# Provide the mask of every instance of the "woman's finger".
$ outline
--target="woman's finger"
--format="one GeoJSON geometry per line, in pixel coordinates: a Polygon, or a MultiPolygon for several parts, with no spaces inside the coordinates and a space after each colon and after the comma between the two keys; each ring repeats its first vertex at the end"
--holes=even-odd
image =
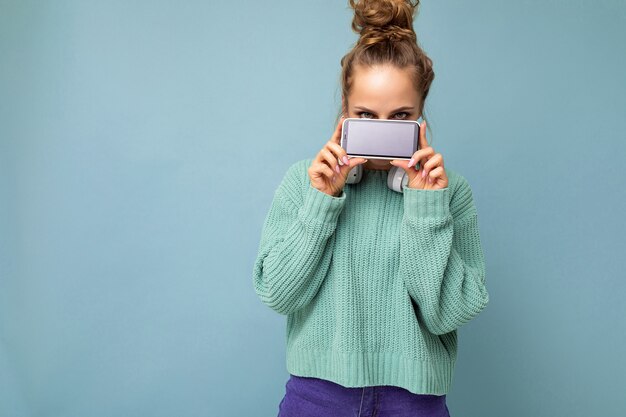
{"type": "Polygon", "coordinates": [[[339,165],[348,165],[349,163],[349,158],[347,155],[346,151],[339,144],[332,142],[327,143],[329,149],[334,153],[337,158],[339,165]]]}
{"type": "Polygon", "coordinates": [[[444,172],[444,170],[443,166],[440,165],[433,169],[428,173],[428,177],[432,184],[438,177],[442,176],[444,172]]]}
{"type": "Polygon", "coordinates": [[[313,163],[314,171],[318,173],[326,175],[330,180],[335,173],[335,171],[331,169],[328,165],[322,162],[318,162],[314,164],[313,163]]]}
{"type": "Polygon", "coordinates": [[[337,144],[341,144],[340,143],[342,128],[342,124],[346,116],[342,116],[339,121],[331,138],[330,141],[337,144]]]}
{"type": "Polygon", "coordinates": [[[338,164],[336,156],[326,147],[320,151],[320,154],[325,162],[326,162],[331,169],[337,173],[340,173],[340,169],[338,164]]]}
{"type": "Polygon", "coordinates": [[[407,166],[408,167],[410,167],[415,165],[419,162],[420,162],[420,166],[423,167],[424,163],[427,162],[429,157],[433,154],[434,154],[434,150],[430,147],[425,147],[427,148],[417,150],[412,156],[412,157],[407,166]]]}
{"type": "Polygon", "coordinates": [[[429,173],[430,170],[434,168],[438,165],[442,165],[443,161],[442,155],[439,153],[437,153],[427,160],[422,167],[422,177],[426,177],[429,173]]]}

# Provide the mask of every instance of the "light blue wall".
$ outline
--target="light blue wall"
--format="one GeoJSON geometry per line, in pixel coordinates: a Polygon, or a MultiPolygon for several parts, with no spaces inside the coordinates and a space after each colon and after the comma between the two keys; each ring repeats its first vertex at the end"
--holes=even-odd
{"type": "MultiPolygon", "coordinates": [[[[350,28],[352,14],[345,1],[259,2],[0,1],[0,416],[276,416],[288,374],[285,368],[285,319],[262,304],[252,288],[252,269],[263,221],[276,187],[290,163],[314,156],[329,138],[339,103],[339,60],[357,38],[350,28]]],[[[626,1],[463,1],[424,1],[415,25],[421,44],[434,61],[436,76],[426,110],[433,131],[432,146],[473,185],[486,261],[490,304],[482,314],[459,330],[459,357],[448,403],[452,416],[623,416],[626,379],[626,256],[626,173],[626,1]]]]}

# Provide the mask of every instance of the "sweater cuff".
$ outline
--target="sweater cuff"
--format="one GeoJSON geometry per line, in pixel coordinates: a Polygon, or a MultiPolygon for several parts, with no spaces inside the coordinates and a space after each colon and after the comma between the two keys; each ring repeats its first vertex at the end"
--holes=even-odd
{"type": "Polygon", "coordinates": [[[306,218],[312,218],[318,221],[326,223],[333,223],[337,221],[338,217],[342,210],[346,199],[346,195],[343,189],[339,197],[332,196],[321,191],[314,187],[309,183],[304,200],[304,203],[300,210],[302,215],[306,218]]]}
{"type": "Polygon", "coordinates": [[[438,218],[445,217],[450,215],[450,192],[449,187],[441,189],[431,190],[403,187],[404,215],[411,218],[417,218],[434,217],[438,218]]]}

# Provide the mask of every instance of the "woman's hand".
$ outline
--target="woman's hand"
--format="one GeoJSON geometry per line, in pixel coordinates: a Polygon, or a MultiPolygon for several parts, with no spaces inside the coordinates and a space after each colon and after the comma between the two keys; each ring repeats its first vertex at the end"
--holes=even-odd
{"type": "Polygon", "coordinates": [[[342,116],[331,138],[316,156],[308,170],[311,185],[321,191],[334,197],[338,197],[343,189],[348,174],[353,167],[368,161],[363,158],[349,158],[344,150],[340,145],[341,132],[344,116],[342,116]]]}
{"type": "Polygon", "coordinates": [[[441,189],[448,186],[448,178],[444,169],[443,156],[439,153],[435,153],[434,149],[428,145],[426,137],[426,124],[425,120],[420,128],[419,146],[421,148],[413,154],[411,161],[399,160],[392,160],[390,163],[395,166],[399,166],[405,170],[409,179],[407,187],[419,189],[441,189]],[[420,169],[411,168],[417,163],[415,162],[420,162],[420,169]]]}

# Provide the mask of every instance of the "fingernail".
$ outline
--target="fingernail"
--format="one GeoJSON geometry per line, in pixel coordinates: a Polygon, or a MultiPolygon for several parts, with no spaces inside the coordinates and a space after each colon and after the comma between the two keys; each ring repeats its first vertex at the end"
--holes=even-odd
{"type": "Polygon", "coordinates": [[[424,178],[426,174],[426,171],[424,170],[422,170],[422,178],[424,178]]]}
{"type": "Polygon", "coordinates": [[[414,158],[411,158],[408,164],[408,167],[411,167],[415,162],[414,158]]]}
{"type": "Polygon", "coordinates": [[[340,165],[336,165],[335,167],[335,171],[338,173],[339,173],[341,172],[339,166],[340,165]]]}
{"type": "Polygon", "coordinates": [[[344,164],[341,158],[339,159],[338,160],[339,165],[343,165],[344,164]]]}
{"type": "Polygon", "coordinates": [[[342,159],[343,159],[343,161],[347,166],[349,163],[348,157],[344,155],[342,159]]]}

